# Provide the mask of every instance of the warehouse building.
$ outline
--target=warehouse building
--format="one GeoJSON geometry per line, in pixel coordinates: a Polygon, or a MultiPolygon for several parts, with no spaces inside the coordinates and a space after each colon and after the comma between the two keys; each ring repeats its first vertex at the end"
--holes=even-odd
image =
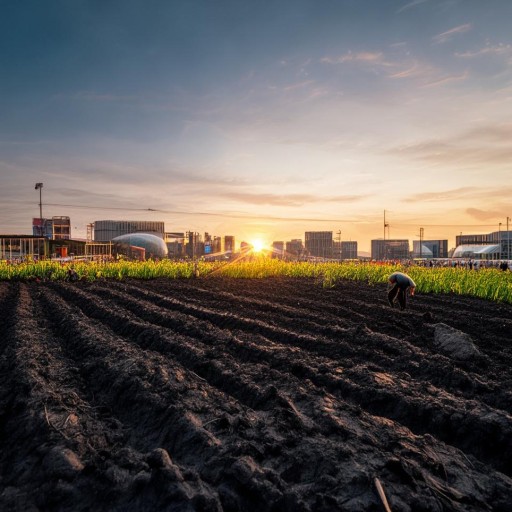
{"type": "Polygon", "coordinates": [[[512,231],[503,231],[500,230],[485,234],[461,235],[456,237],[456,248],[452,256],[454,258],[463,258],[493,260],[510,260],[512,257],[512,231]]]}
{"type": "Polygon", "coordinates": [[[375,239],[371,241],[371,258],[374,260],[396,260],[407,259],[410,257],[409,248],[409,241],[405,239],[375,239]]]}
{"type": "Polygon", "coordinates": [[[94,241],[110,241],[117,237],[124,235],[136,233],[145,233],[154,235],[164,239],[165,235],[164,222],[156,221],[137,221],[102,220],[94,222],[94,241]]]}
{"type": "Polygon", "coordinates": [[[424,240],[420,241],[414,240],[413,243],[413,258],[424,258],[428,259],[437,258],[448,258],[448,240],[424,240]]]}
{"type": "Polygon", "coordinates": [[[305,250],[309,256],[325,258],[333,258],[333,231],[311,231],[309,232],[305,232],[305,250]]]}

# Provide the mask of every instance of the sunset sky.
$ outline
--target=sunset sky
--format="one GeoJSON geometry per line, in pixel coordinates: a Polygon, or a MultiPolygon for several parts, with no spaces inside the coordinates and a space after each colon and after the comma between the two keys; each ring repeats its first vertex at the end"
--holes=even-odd
{"type": "Polygon", "coordinates": [[[457,234],[496,232],[512,212],[512,0],[45,0],[0,0],[0,233],[31,233],[31,218],[39,216],[39,195],[34,183],[43,182],[43,216],[63,215],[71,217],[74,238],[84,238],[88,222],[109,219],[165,221],[167,231],[194,231],[236,236],[237,242],[257,237],[269,241],[303,238],[306,230],[341,231],[341,240],[357,240],[361,251],[370,251],[370,239],[383,237],[383,213],[385,209],[391,238],[418,240],[421,226],[426,239],[447,238],[452,248],[457,234]]]}

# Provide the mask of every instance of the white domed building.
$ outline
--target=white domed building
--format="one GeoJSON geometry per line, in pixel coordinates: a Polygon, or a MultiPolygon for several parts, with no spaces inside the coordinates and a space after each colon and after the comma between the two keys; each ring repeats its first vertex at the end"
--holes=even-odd
{"type": "Polygon", "coordinates": [[[143,259],[166,258],[168,253],[167,247],[163,239],[156,235],[145,233],[133,233],[119,236],[111,239],[118,254],[124,254],[129,257],[137,259],[143,259]]]}

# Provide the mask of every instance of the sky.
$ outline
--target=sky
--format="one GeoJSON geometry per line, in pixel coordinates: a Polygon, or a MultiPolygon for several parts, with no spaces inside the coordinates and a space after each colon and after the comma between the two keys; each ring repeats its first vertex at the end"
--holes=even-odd
{"type": "Polygon", "coordinates": [[[447,239],[454,248],[456,235],[504,230],[512,209],[512,1],[506,0],[102,0],[0,0],[0,233],[31,234],[32,217],[39,217],[39,192],[34,183],[43,182],[41,193],[43,217],[70,216],[74,238],[85,238],[87,223],[111,219],[164,221],[166,231],[194,231],[219,236],[234,235],[237,241],[304,239],[304,231],[332,231],[334,239],[357,240],[360,251],[370,251],[370,239],[384,238],[421,239],[447,239]],[[389,227],[384,233],[384,210],[389,227]]]}

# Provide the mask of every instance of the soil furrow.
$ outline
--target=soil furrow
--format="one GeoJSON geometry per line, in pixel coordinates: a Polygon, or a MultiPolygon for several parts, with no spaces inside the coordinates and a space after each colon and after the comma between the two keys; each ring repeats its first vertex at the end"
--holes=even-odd
{"type": "Polygon", "coordinates": [[[393,511],[509,511],[512,505],[512,465],[511,375],[506,330],[512,307],[459,297],[417,295],[406,312],[392,311],[385,301],[385,287],[352,282],[325,289],[317,281],[284,278],[256,280],[201,279],[181,280],[16,283],[0,284],[1,327],[0,378],[0,508],[7,510],[82,511],[88,510],[133,512],[145,510],[320,512],[324,511],[376,511],[382,509],[373,478],[380,478],[393,511]],[[484,355],[464,361],[452,358],[434,345],[434,327],[440,321],[469,333],[484,355]]]}
{"type": "MultiPolygon", "coordinates": [[[[365,326],[357,323],[343,329],[328,328],[329,336],[318,337],[313,344],[309,342],[295,343],[296,338],[274,340],[278,343],[298,346],[312,353],[316,353],[334,360],[344,359],[346,365],[352,364],[346,360],[356,359],[384,368],[392,366],[400,372],[412,374],[418,382],[422,380],[446,391],[460,396],[466,399],[479,399],[490,406],[512,412],[512,396],[501,393],[502,381],[486,381],[472,373],[482,367],[481,362],[466,370],[455,367],[449,359],[441,355],[430,353],[429,343],[421,342],[419,347],[412,343],[372,331],[365,326]]],[[[169,320],[155,310],[154,303],[160,305],[164,311],[173,311],[174,302],[160,296],[151,302],[151,308],[140,308],[137,301],[156,297],[148,290],[143,294],[133,291],[131,286],[117,285],[122,287],[123,292],[117,292],[116,300],[121,301],[123,305],[140,316],[141,312],[151,311],[151,318],[143,317],[147,320],[160,325],[172,327],[180,332],[184,330],[177,319],[169,320]],[[126,292],[133,296],[133,300],[127,296],[126,292]]],[[[203,319],[204,307],[197,311],[190,307],[186,314],[196,319],[197,325],[185,329],[206,329],[203,319]]],[[[256,325],[253,329],[250,324],[242,324],[234,328],[237,332],[242,329],[251,334],[261,332],[256,325]]],[[[433,327],[424,324],[421,335],[434,339],[433,327]]],[[[101,286],[95,286],[94,291],[105,296],[111,296],[114,292],[101,286]]],[[[294,328],[303,328],[304,322],[301,315],[301,323],[295,322],[294,328]]],[[[185,289],[182,284],[180,291],[188,292],[187,296],[191,295],[191,288],[185,289]]],[[[298,331],[294,336],[309,335],[309,330],[305,333],[298,331]]],[[[206,317],[205,321],[216,322],[216,317],[206,317]]],[[[136,289],[143,290],[141,285],[136,289]]],[[[228,310],[233,309],[226,305],[228,310]]]]}
{"type": "MultiPolygon", "coordinates": [[[[436,389],[432,386],[418,386],[415,382],[398,378],[381,371],[369,372],[365,364],[345,371],[343,376],[335,378],[335,384],[331,383],[331,391],[335,390],[338,396],[363,407],[372,414],[387,417],[399,422],[419,434],[429,433],[448,443],[476,456],[484,462],[492,464],[500,454],[512,453],[512,440],[507,433],[512,431],[512,418],[508,415],[471,401],[461,401],[436,389]],[[494,432],[493,438],[481,439],[481,432],[490,429],[494,432]],[[414,398],[422,388],[427,389],[429,393],[420,400],[414,398]],[[400,389],[399,393],[389,387],[388,378],[400,389]],[[372,377],[368,378],[368,373],[385,376],[380,379],[372,377]],[[464,429],[465,435],[460,439],[456,433],[464,429]],[[362,366],[366,371],[360,371],[362,366]],[[477,438],[480,442],[474,443],[477,438]]],[[[223,369],[228,359],[225,351],[219,361],[217,351],[212,351],[207,348],[199,350],[192,348],[189,340],[182,340],[179,358],[183,357],[182,363],[189,365],[202,376],[206,377],[214,386],[227,386],[223,390],[242,388],[230,369],[223,369]],[[214,372],[210,365],[204,363],[204,358],[218,361],[214,372]],[[208,368],[207,374],[203,366],[208,368]]],[[[122,318],[111,316],[112,324],[124,322],[126,326],[118,328],[123,335],[130,333],[134,340],[140,340],[142,328],[146,337],[150,337],[153,341],[149,348],[154,349],[156,338],[165,338],[157,329],[149,327],[138,327],[137,323],[127,317],[122,318]]],[[[248,393],[238,393],[235,397],[253,408],[263,399],[251,388],[248,396],[256,396],[255,401],[247,401],[248,393]]],[[[96,310],[96,316],[100,319],[114,313],[89,300],[89,310],[96,310]]],[[[505,461],[496,468],[507,473],[511,472],[512,468],[506,456],[505,461]]],[[[306,373],[318,382],[308,361],[301,373],[306,373]]],[[[67,287],[68,294],[73,293],[74,287],[67,287]]],[[[226,351],[226,345],[224,341],[221,348],[226,351]]],[[[235,368],[238,364],[234,362],[230,365],[235,368]]],[[[75,289],[75,293],[84,293],[75,289]]]]}

